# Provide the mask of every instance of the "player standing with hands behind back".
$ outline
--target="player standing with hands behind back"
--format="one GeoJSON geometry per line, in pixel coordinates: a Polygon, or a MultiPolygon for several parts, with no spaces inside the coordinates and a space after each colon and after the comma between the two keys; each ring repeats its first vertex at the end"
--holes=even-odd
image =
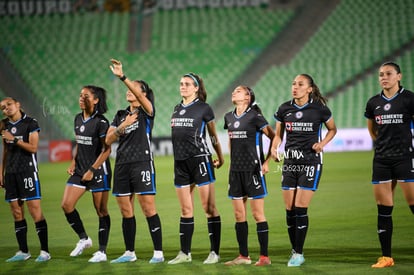
{"type": "Polygon", "coordinates": [[[393,223],[392,218],[394,190],[398,182],[401,186],[403,193],[412,213],[414,214],[414,149],[413,145],[414,115],[414,94],[401,86],[400,82],[402,78],[400,67],[396,63],[388,62],[380,66],[379,70],[379,81],[383,90],[378,94],[369,99],[366,106],[365,117],[367,118],[368,130],[374,142],[375,152],[373,162],[372,181],[374,194],[377,205],[378,218],[377,219],[377,227],[379,239],[381,245],[382,255],[372,267],[377,268],[389,267],[394,265],[394,261],[391,254],[391,242],[393,230],[393,223]]]}

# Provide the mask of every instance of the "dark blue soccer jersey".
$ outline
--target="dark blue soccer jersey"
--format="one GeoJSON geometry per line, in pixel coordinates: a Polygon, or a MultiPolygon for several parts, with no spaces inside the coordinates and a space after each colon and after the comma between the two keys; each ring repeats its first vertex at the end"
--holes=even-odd
{"type": "Polygon", "coordinates": [[[369,99],[366,105],[365,117],[372,120],[375,124],[378,130],[377,138],[374,144],[375,150],[375,158],[384,159],[405,159],[413,156],[414,152],[414,124],[413,120],[414,112],[414,94],[410,91],[401,88],[393,98],[386,98],[382,92],[369,99]]]}
{"type": "Polygon", "coordinates": [[[295,105],[294,100],[283,103],[274,115],[274,118],[285,125],[286,139],[284,158],[284,163],[291,164],[310,164],[322,163],[322,153],[317,154],[312,148],[313,144],[320,142],[322,138],[321,133],[323,124],[329,120],[332,116],[331,112],[327,106],[319,102],[316,102],[311,99],[309,102],[302,106],[295,105]]]}
{"type": "MultiPolygon", "coordinates": [[[[154,116],[150,116],[144,111],[142,107],[140,107],[134,112],[138,112],[138,117],[136,121],[125,129],[124,133],[119,138],[119,143],[116,156],[116,165],[120,164],[152,160],[153,158],[151,150],[151,144],[153,123],[155,115],[155,108],[153,107],[154,116]]],[[[118,127],[125,119],[127,115],[131,114],[130,107],[125,110],[119,110],[116,114],[111,125],[113,127],[118,127]]]]}
{"type": "MultiPolygon", "coordinates": [[[[31,172],[36,171],[37,173],[37,157],[35,153],[31,153],[23,149],[17,145],[13,143],[9,143],[5,143],[7,151],[6,162],[5,170],[9,173],[31,172]]],[[[7,130],[17,138],[25,142],[29,142],[29,137],[31,133],[36,132],[40,132],[40,128],[38,124],[37,120],[27,116],[25,113],[22,113],[22,118],[16,122],[12,122],[7,119],[5,126],[7,130]]]]}
{"type": "MultiPolygon", "coordinates": [[[[101,141],[101,138],[105,138],[107,131],[109,127],[109,121],[102,115],[96,114],[96,113],[89,118],[84,121],[82,113],[75,115],[74,123],[74,127],[75,135],[76,139],[77,149],[75,160],[76,164],[75,171],[77,174],[82,175],[91,167],[101,153],[103,148],[101,141]]],[[[109,158],[106,162],[107,167],[109,168],[109,158]]]]}
{"type": "Polygon", "coordinates": [[[171,119],[172,137],[174,156],[175,160],[184,160],[196,156],[211,155],[206,140],[206,128],[207,124],[214,119],[214,113],[210,106],[206,103],[197,99],[189,104],[185,105],[181,103],[175,106],[171,119]]]}
{"type": "Polygon", "coordinates": [[[255,109],[248,108],[244,113],[239,116],[236,115],[235,110],[224,115],[224,129],[227,129],[230,143],[230,149],[231,158],[230,169],[232,171],[257,171],[261,166],[264,160],[262,140],[262,136],[263,134],[262,129],[266,127],[268,124],[267,120],[259,113],[255,109]]]}

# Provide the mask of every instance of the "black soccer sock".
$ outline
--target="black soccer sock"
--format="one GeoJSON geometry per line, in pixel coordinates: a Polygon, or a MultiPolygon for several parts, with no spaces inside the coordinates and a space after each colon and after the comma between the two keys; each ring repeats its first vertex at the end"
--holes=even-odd
{"type": "Polygon", "coordinates": [[[122,221],[122,228],[125,246],[127,251],[135,251],[135,246],[136,226],[136,220],[134,215],[133,217],[129,218],[123,218],[122,221]]]}
{"type": "Polygon", "coordinates": [[[294,249],[296,253],[303,254],[303,248],[306,236],[308,230],[309,222],[307,212],[307,208],[298,207],[297,206],[295,210],[296,214],[296,224],[295,247],[294,249]]]}
{"type": "Polygon", "coordinates": [[[40,242],[41,248],[41,250],[48,252],[49,252],[48,245],[48,229],[46,220],[41,220],[43,221],[36,222],[35,225],[36,231],[40,242]]]}
{"type": "Polygon", "coordinates": [[[266,221],[255,224],[257,225],[257,233],[258,239],[260,246],[260,255],[263,256],[268,256],[268,239],[269,229],[267,221],[266,221]]]}
{"type": "Polygon", "coordinates": [[[290,210],[286,210],[286,221],[288,234],[292,249],[296,248],[295,247],[295,242],[296,224],[296,213],[294,209],[290,210]]]}
{"type": "Polygon", "coordinates": [[[156,214],[150,217],[147,217],[147,221],[151,236],[153,244],[154,250],[161,251],[162,251],[163,247],[162,246],[162,235],[161,222],[158,214],[156,214]]]}
{"type": "Polygon", "coordinates": [[[87,235],[79,214],[77,210],[76,209],[70,213],[65,213],[66,218],[68,222],[72,228],[78,235],[80,239],[87,239],[88,237],[88,235],[87,235]]]}
{"type": "Polygon", "coordinates": [[[99,227],[98,232],[99,246],[99,250],[106,253],[107,244],[108,244],[110,228],[111,224],[110,216],[108,214],[107,216],[99,217],[99,227]]]}
{"type": "Polygon", "coordinates": [[[247,221],[243,222],[236,222],[235,227],[237,240],[239,245],[239,254],[245,257],[247,257],[249,256],[248,247],[248,225],[247,221]]]}
{"type": "Polygon", "coordinates": [[[181,251],[187,255],[191,252],[191,248],[192,238],[194,230],[194,217],[188,218],[181,217],[180,220],[180,239],[181,251]]]}
{"type": "Polygon", "coordinates": [[[393,223],[392,216],[393,206],[391,206],[377,205],[378,214],[377,229],[378,234],[382,252],[382,256],[392,257],[391,256],[391,248],[393,228],[393,223]]]}
{"type": "Polygon", "coordinates": [[[23,253],[27,253],[29,252],[27,242],[27,224],[25,219],[21,220],[23,221],[15,221],[15,233],[17,241],[19,246],[19,250],[23,252],[23,253]]]}
{"type": "Polygon", "coordinates": [[[209,234],[210,244],[210,251],[214,251],[218,256],[219,254],[221,235],[221,220],[220,216],[215,216],[217,217],[212,217],[207,219],[208,230],[209,234]]]}
{"type": "Polygon", "coordinates": [[[410,207],[412,213],[414,214],[414,205],[410,205],[409,207],[410,207]]]}

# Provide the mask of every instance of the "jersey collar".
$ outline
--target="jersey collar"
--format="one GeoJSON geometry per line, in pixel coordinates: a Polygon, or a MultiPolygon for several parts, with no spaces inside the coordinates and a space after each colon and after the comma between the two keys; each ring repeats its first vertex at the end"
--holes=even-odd
{"type": "Polygon", "coordinates": [[[381,97],[387,101],[390,101],[394,99],[395,98],[404,91],[404,88],[402,87],[399,88],[401,89],[394,94],[396,95],[392,96],[394,97],[388,98],[384,95],[383,89],[381,92],[381,97]]]}
{"type": "Polygon", "coordinates": [[[140,107],[140,106],[137,108],[132,112],[131,111],[131,106],[128,106],[126,109],[127,113],[131,115],[138,112],[140,107]]]}
{"type": "Polygon", "coordinates": [[[251,107],[248,107],[241,115],[237,115],[236,111],[236,107],[233,111],[233,113],[234,117],[238,119],[242,117],[246,114],[251,110],[251,107]]]}
{"type": "Polygon", "coordinates": [[[182,100],[181,102],[181,106],[185,108],[190,106],[194,104],[199,101],[199,98],[194,99],[192,102],[191,102],[187,104],[184,104],[182,100]]]}
{"type": "Polygon", "coordinates": [[[82,114],[82,119],[83,123],[85,123],[89,121],[91,119],[92,119],[97,115],[98,111],[96,110],[89,118],[85,119],[84,120],[83,113],[82,114]]]}
{"type": "Polygon", "coordinates": [[[25,113],[21,111],[21,118],[19,120],[15,121],[14,122],[7,118],[7,122],[13,125],[15,125],[19,123],[21,121],[26,118],[26,114],[25,113]]]}
{"type": "Polygon", "coordinates": [[[303,109],[304,108],[310,104],[313,103],[313,99],[314,98],[310,97],[307,103],[302,106],[297,105],[294,100],[293,98],[291,101],[291,105],[292,105],[297,108],[299,109],[303,109]]]}

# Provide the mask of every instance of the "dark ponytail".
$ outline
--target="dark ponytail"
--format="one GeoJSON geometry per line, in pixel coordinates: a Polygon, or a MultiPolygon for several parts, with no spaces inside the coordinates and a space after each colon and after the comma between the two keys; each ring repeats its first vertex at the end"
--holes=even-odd
{"type": "Polygon", "coordinates": [[[249,108],[256,110],[259,114],[263,115],[262,112],[262,111],[258,105],[255,99],[255,95],[254,90],[247,86],[240,86],[242,87],[249,93],[250,97],[249,108]]]}
{"type": "Polygon", "coordinates": [[[325,106],[327,102],[327,98],[323,96],[322,95],[319,88],[315,83],[313,79],[310,75],[306,74],[299,74],[302,76],[308,79],[309,84],[312,88],[312,91],[310,95],[312,99],[313,99],[317,102],[321,102],[325,106]]]}

